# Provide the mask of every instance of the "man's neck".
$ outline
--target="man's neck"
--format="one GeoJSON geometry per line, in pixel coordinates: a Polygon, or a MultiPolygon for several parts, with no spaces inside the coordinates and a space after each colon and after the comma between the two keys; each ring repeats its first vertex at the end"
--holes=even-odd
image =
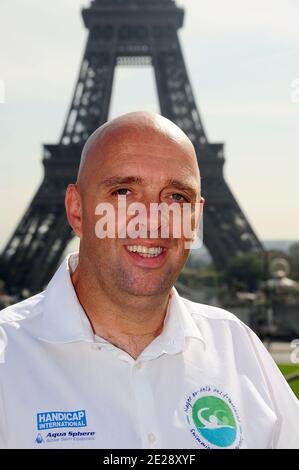
{"type": "Polygon", "coordinates": [[[94,333],[113,344],[117,347],[125,351],[132,357],[136,359],[141,353],[162,331],[168,304],[170,297],[170,293],[167,293],[162,296],[138,296],[123,295],[121,299],[106,293],[103,289],[86,282],[86,277],[80,270],[80,265],[71,275],[72,282],[79,301],[83,308],[90,322],[94,333]]]}

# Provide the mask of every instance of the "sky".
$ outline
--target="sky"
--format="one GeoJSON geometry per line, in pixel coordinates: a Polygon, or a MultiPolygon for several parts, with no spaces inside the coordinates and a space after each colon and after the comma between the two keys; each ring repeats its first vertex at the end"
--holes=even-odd
{"type": "MultiPolygon", "coordinates": [[[[210,142],[225,142],[225,178],[260,239],[299,240],[299,1],[293,0],[177,0],[177,4],[185,8],[184,28],[179,32],[181,43],[195,98],[210,142]]],[[[57,143],[60,138],[84,50],[87,34],[79,11],[91,2],[80,0],[54,0],[49,1],[31,0],[1,0],[0,7],[0,250],[4,246],[29,204],[43,178],[42,155],[42,144],[57,143]]],[[[142,109],[159,112],[152,67],[143,68],[117,67],[113,89],[110,118],[126,112],[142,109]]]]}

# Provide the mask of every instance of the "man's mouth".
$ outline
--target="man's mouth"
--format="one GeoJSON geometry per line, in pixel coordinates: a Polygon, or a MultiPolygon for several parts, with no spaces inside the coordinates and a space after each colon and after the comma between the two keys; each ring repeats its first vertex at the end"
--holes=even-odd
{"type": "Polygon", "coordinates": [[[165,250],[165,248],[159,246],[155,247],[147,247],[143,245],[129,245],[131,246],[126,246],[127,251],[131,252],[132,253],[136,253],[140,256],[146,258],[150,258],[157,257],[162,254],[165,250]]]}

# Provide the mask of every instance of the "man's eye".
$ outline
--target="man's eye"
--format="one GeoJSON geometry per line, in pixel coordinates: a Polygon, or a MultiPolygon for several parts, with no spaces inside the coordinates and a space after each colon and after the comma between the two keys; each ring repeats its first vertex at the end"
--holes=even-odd
{"type": "Polygon", "coordinates": [[[186,198],[182,195],[178,193],[172,193],[172,195],[171,195],[173,199],[177,202],[182,202],[184,199],[186,202],[186,198]]]}
{"type": "Polygon", "coordinates": [[[116,195],[127,195],[126,192],[127,191],[131,191],[127,188],[120,188],[116,190],[111,194],[116,195]]]}

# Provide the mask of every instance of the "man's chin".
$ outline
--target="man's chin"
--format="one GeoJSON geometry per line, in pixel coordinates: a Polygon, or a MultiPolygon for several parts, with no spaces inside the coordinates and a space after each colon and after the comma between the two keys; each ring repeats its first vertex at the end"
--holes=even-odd
{"type": "Polygon", "coordinates": [[[156,296],[160,296],[167,293],[171,289],[172,285],[159,283],[159,285],[139,284],[132,286],[133,285],[124,287],[124,289],[127,293],[137,297],[144,297],[149,296],[147,297],[156,296]]]}

